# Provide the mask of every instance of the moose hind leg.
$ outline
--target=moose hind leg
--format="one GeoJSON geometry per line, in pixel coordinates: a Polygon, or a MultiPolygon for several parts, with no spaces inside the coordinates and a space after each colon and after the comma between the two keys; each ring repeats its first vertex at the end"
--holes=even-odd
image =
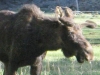
{"type": "Polygon", "coordinates": [[[16,72],[18,68],[17,66],[11,63],[7,64],[5,64],[5,66],[3,75],[16,75],[16,72]]]}

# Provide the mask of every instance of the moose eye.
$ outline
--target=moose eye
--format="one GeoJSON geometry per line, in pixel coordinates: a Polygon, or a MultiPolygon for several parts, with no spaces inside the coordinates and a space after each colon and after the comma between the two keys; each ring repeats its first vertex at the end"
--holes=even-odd
{"type": "Polygon", "coordinates": [[[74,33],[75,32],[70,32],[70,35],[73,35],[74,33]]]}
{"type": "Polygon", "coordinates": [[[73,39],[74,37],[74,32],[70,32],[70,37],[71,35],[73,39]]]}
{"type": "Polygon", "coordinates": [[[71,39],[74,40],[77,38],[77,34],[73,33],[75,32],[70,32],[71,39]]]}

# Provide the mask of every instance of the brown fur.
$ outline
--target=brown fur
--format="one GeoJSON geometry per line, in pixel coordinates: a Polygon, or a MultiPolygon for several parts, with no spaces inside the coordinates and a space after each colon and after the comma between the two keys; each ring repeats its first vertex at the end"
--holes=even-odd
{"type": "MultiPolygon", "coordinates": [[[[30,73],[32,75],[40,75],[40,74],[42,67],[42,61],[46,54],[47,49],[48,50],[53,51],[58,49],[61,48],[63,53],[66,57],[76,56],[78,62],[83,63],[85,60],[90,61],[93,59],[93,54],[92,47],[89,42],[85,39],[82,33],[82,29],[81,28],[85,23],[84,24],[80,24],[81,26],[75,23],[71,13],[72,12],[71,9],[67,8],[64,10],[68,10],[65,12],[61,9],[57,8],[56,10],[62,11],[58,14],[54,13],[59,16],[57,17],[50,17],[45,15],[37,6],[33,4],[34,5],[26,5],[17,13],[15,13],[11,11],[6,11],[0,12],[0,36],[0,59],[4,64],[5,66],[4,75],[14,75],[18,68],[24,66],[29,65],[31,66],[30,73]],[[63,13],[65,15],[60,15],[63,13]],[[71,15],[72,16],[67,16],[67,15],[71,15]],[[71,12],[67,12],[68,11],[70,11],[71,12]]],[[[90,25],[94,25],[93,23],[89,24],[90,25]]],[[[87,25],[85,26],[88,26],[88,22],[87,25]]]]}

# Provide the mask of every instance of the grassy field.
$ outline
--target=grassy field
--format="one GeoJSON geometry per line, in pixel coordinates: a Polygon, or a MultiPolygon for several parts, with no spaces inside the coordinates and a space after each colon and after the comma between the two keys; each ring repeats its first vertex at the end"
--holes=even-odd
{"type": "MultiPolygon", "coordinates": [[[[87,14],[89,15],[85,14],[87,15],[80,14],[82,15],[75,16],[75,20],[77,23],[81,23],[85,21],[86,20],[91,20],[96,22],[98,26],[94,29],[90,29],[86,28],[83,29],[83,33],[87,40],[92,44],[94,51],[94,59],[91,64],[89,62],[85,62],[82,64],[80,64],[77,62],[75,57],[67,58],[64,57],[61,51],[62,50],[54,51],[52,52],[48,51],[47,55],[44,60],[43,63],[42,75],[100,75],[100,15],[95,15],[87,14]]],[[[18,71],[17,75],[29,75],[29,71],[30,67],[28,66],[26,67],[20,68],[18,71]]],[[[2,75],[3,69],[0,69],[0,75],[2,75]]]]}

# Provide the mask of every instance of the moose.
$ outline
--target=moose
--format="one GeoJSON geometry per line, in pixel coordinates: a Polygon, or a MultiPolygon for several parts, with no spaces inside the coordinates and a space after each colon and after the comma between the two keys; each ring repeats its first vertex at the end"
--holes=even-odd
{"type": "Polygon", "coordinates": [[[85,27],[94,28],[96,27],[96,23],[92,21],[87,21],[81,24],[78,24],[74,22],[74,16],[73,11],[69,8],[67,7],[63,9],[59,6],[56,7],[55,12],[55,16],[49,16],[44,13],[39,7],[34,4],[26,4],[17,12],[15,12],[7,10],[1,10],[0,13],[0,59],[4,64],[4,74],[2,75],[16,75],[17,68],[28,65],[30,66],[30,75],[40,75],[41,73],[42,65],[42,61],[45,56],[47,51],[52,51],[56,50],[61,49],[65,57],[70,57],[75,56],[77,60],[79,63],[83,63],[85,61],[89,61],[93,60],[93,50],[91,45],[85,38],[82,33],[82,28],[85,27]]]}

